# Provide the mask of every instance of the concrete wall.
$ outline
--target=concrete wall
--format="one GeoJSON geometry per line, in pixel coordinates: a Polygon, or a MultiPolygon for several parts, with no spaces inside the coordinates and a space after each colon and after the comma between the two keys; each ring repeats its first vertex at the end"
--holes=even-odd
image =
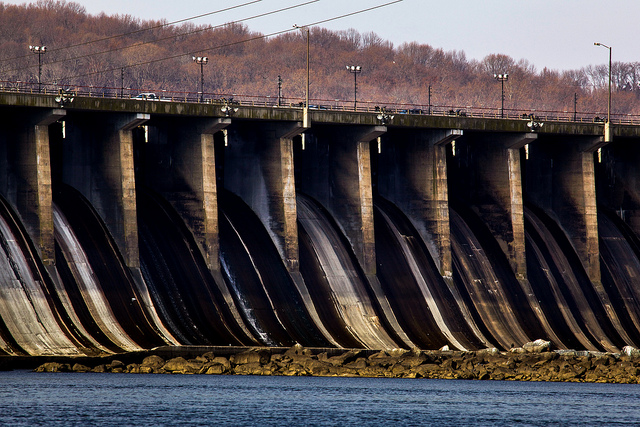
{"type": "MultiPolygon", "coordinates": [[[[401,115],[396,115],[389,127],[379,127],[375,114],[310,111],[312,127],[305,134],[306,147],[294,160],[293,139],[303,130],[298,109],[240,108],[232,120],[221,118],[218,106],[114,100],[80,99],[61,110],[50,97],[2,94],[0,105],[22,105],[22,110],[5,107],[11,124],[2,135],[0,190],[22,218],[44,260],[53,261],[49,125],[64,118],[66,134],[61,155],[61,180],[79,190],[96,208],[121,249],[128,265],[138,267],[136,208],[136,167],[143,168],[144,183],[164,196],[175,207],[194,234],[211,269],[217,269],[217,199],[214,133],[227,128],[229,145],[225,150],[225,186],[244,200],[262,220],[290,271],[297,271],[298,259],[295,195],[297,188],[315,198],[329,211],[349,241],[366,274],[375,273],[375,243],[373,225],[373,180],[370,144],[384,134],[382,153],[378,155],[378,191],[402,209],[422,236],[443,276],[451,272],[448,236],[448,209],[451,193],[475,210],[496,238],[517,276],[526,279],[526,254],[524,249],[523,200],[529,200],[555,218],[572,242],[592,280],[599,281],[596,191],[593,154],[602,143],[600,124],[546,123],[536,138],[526,127],[525,121],[401,115]],[[134,128],[147,121],[150,128],[144,164],[134,164],[134,128]],[[448,166],[445,155],[455,139],[457,156],[448,166]],[[530,146],[523,183],[522,145],[530,146]],[[450,129],[463,129],[465,135],[451,139],[450,129]],[[449,175],[457,176],[453,190],[449,175]]],[[[640,133],[634,126],[616,126],[612,145],[605,153],[610,165],[606,186],[612,190],[600,198],[609,208],[623,212],[623,217],[634,230],[639,230],[635,168],[639,155],[633,147],[640,133]]]]}

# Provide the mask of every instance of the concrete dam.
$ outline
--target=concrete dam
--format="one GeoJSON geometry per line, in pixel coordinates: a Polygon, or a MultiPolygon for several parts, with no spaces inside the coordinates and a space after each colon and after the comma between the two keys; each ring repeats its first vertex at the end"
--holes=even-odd
{"type": "Polygon", "coordinates": [[[338,347],[377,349],[402,348],[475,350],[490,347],[506,350],[540,338],[551,341],[555,348],[615,352],[628,345],[640,348],[640,125],[571,121],[531,116],[515,119],[379,111],[361,112],[250,105],[150,101],[0,92],[1,127],[0,137],[0,355],[89,355],[139,350],[168,345],[217,345],[338,347]]]}

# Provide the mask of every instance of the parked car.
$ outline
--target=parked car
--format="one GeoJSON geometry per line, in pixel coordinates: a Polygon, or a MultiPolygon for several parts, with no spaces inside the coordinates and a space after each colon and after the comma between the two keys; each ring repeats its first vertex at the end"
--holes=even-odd
{"type": "Polygon", "coordinates": [[[423,114],[423,110],[421,109],[417,109],[404,109],[399,111],[400,114],[423,114]]]}
{"type": "Polygon", "coordinates": [[[161,99],[154,93],[146,92],[148,93],[141,93],[132,98],[134,99],[141,100],[145,100],[156,101],[161,99]]]}

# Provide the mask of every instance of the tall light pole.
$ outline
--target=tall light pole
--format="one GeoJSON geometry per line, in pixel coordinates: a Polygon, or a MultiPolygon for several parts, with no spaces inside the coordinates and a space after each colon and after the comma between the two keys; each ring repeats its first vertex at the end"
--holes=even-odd
{"type": "Polygon", "coordinates": [[[595,41],[594,46],[601,46],[607,48],[609,51],[609,57],[608,80],[608,106],[607,119],[607,123],[610,123],[610,118],[612,99],[612,73],[611,75],[612,69],[612,47],[606,45],[595,41]]]}
{"type": "Polygon", "coordinates": [[[354,75],[354,111],[357,111],[357,75],[362,72],[362,67],[358,65],[347,65],[346,67],[348,71],[354,75]]]}
{"type": "Polygon", "coordinates": [[[207,64],[208,62],[208,57],[202,56],[195,57],[195,56],[192,58],[194,62],[200,65],[201,71],[200,100],[201,104],[203,102],[203,98],[204,90],[203,91],[204,83],[204,79],[203,66],[207,64]]]}
{"type": "Polygon", "coordinates": [[[42,65],[41,58],[42,54],[46,53],[47,47],[45,46],[41,46],[29,45],[29,49],[34,53],[38,55],[38,90],[39,94],[41,91],[41,77],[42,65]]]}
{"type": "Polygon", "coordinates": [[[309,104],[310,78],[310,31],[308,26],[301,27],[296,24],[292,27],[306,30],[307,53],[306,58],[306,66],[307,70],[306,79],[306,84],[305,101],[303,113],[303,126],[308,128],[309,122],[309,118],[308,114],[309,104]]]}
{"type": "Polygon", "coordinates": [[[306,30],[307,53],[306,56],[306,67],[307,71],[306,80],[305,105],[305,108],[308,108],[309,102],[309,92],[310,82],[309,84],[310,76],[310,34],[309,27],[305,26],[301,27],[294,23],[293,27],[295,28],[302,29],[306,30]]]}
{"type": "Polygon", "coordinates": [[[504,118],[504,98],[505,100],[504,91],[504,82],[508,80],[508,73],[502,73],[498,74],[494,74],[494,79],[501,82],[501,118],[504,118]]]}

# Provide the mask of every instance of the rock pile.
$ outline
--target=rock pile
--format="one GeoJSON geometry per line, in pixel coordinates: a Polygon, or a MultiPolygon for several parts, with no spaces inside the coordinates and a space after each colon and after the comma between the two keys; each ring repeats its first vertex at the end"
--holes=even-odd
{"type": "Polygon", "coordinates": [[[278,352],[268,348],[250,348],[227,357],[208,352],[193,358],[174,357],[167,360],[157,355],[149,355],[139,362],[126,364],[116,359],[91,367],[79,364],[50,362],[37,367],[36,372],[91,372],[180,374],[320,376],[412,378],[496,380],[634,383],[640,382],[640,351],[630,348],[619,354],[567,351],[550,351],[543,340],[504,353],[494,349],[467,352],[449,351],[394,350],[374,352],[362,350],[349,350],[337,355],[330,356],[327,352],[317,352],[297,345],[285,351],[278,352]]]}

